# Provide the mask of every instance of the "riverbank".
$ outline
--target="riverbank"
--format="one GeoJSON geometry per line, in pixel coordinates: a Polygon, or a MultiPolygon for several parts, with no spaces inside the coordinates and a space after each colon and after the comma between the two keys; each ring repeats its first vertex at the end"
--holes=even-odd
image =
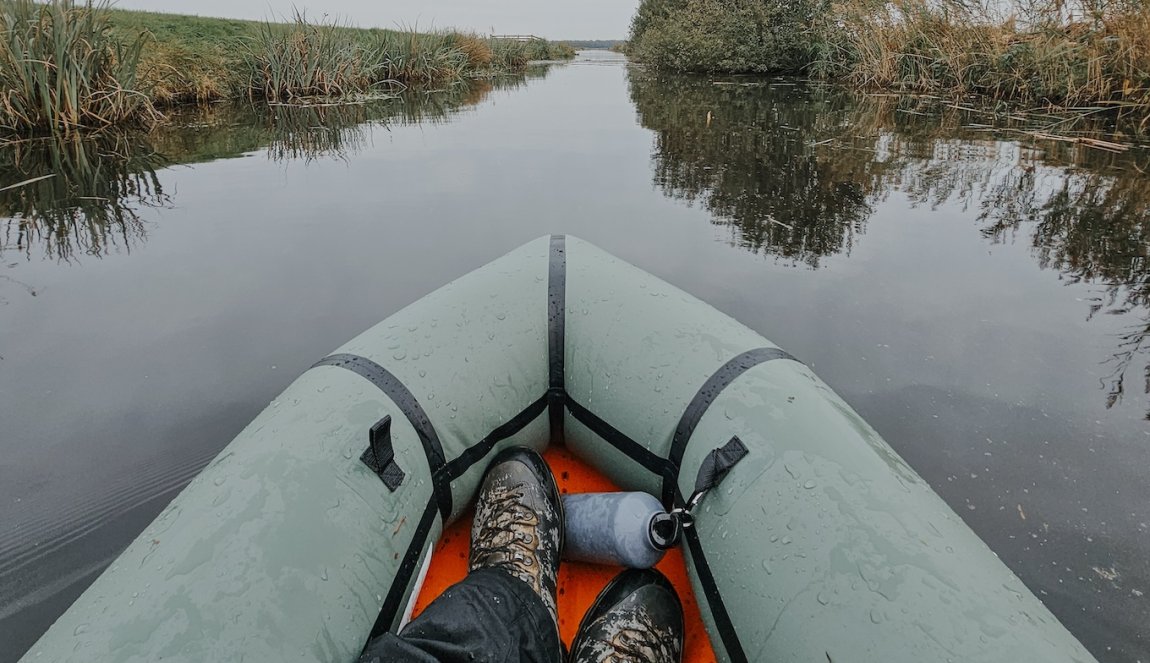
{"type": "Polygon", "coordinates": [[[819,0],[802,0],[784,5],[756,0],[725,2],[688,2],[684,0],[643,0],[632,24],[629,54],[658,69],[712,73],[800,73],[847,82],[857,87],[953,97],[977,95],[997,100],[1084,112],[1115,110],[1150,124],[1150,1],[1094,0],[1087,2],[1015,4],[997,9],[945,0],[902,0],[892,3],[869,0],[850,0],[833,4],[819,0]]]}
{"type": "Polygon", "coordinates": [[[327,67],[329,80],[351,79],[352,92],[364,92],[374,84],[385,82],[409,85],[438,84],[488,72],[519,69],[531,60],[571,59],[576,52],[566,45],[542,40],[523,42],[493,39],[470,33],[358,28],[343,24],[314,21],[302,13],[289,23],[271,23],[114,9],[108,11],[114,30],[125,42],[145,33],[149,38],[141,57],[139,73],[140,87],[157,103],[166,104],[190,101],[211,101],[250,94],[253,77],[259,79],[261,70],[287,77],[303,77],[308,66],[327,67]],[[307,41],[328,56],[318,62],[297,59],[291,72],[270,72],[276,54],[285,61],[307,41]]]}
{"type": "Polygon", "coordinates": [[[103,3],[90,7],[63,0],[38,5],[29,0],[3,0],[0,24],[0,84],[12,92],[0,104],[0,128],[9,134],[42,131],[68,132],[120,124],[152,125],[160,118],[156,107],[243,97],[286,103],[314,97],[344,98],[413,86],[440,86],[467,78],[523,68],[531,60],[567,59],[575,55],[570,46],[543,40],[513,41],[460,32],[359,28],[346,24],[313,19],[301,12],[284,24],[114,9],[103,3]]]}

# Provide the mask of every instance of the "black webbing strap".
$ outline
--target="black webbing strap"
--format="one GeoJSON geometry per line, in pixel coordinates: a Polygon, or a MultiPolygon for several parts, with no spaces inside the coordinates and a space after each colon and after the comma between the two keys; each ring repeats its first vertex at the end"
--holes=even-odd
{"type": "Polygon", "coordinates": [[[390,398],[400,409],[417,434],[426,455],[430,470],[435,498],[442,518],[445,522],[452,514],[452,497],[449,481],[442,470],[446,464],[441,441],[427,414],[411,391],[395,376],[385,368],[366,358],[350,354],[333,354],[314,364],[313,368],[321,366],[335,366],[349,370],[370,381],[390,398]]]}
{"type": "Polygon", "coordinates": [[[691,560],[695,568],[697,580],[703,591],[705,601],[711,613],[723,647],[732,663],[747,663],[748,659],[742,647],[738,632],[733,623],[708,562],[696,530],[692,528],[685,530],[684,535],[691,560]]]}
{"type": "Polygon", "coordinates": [[[662,489],[662,500],[665,508],[670,509],[681,503],[681,498],[678,494],[678,482],[684,453],[697,425],[710,406],[724,390],[728,386],[749,369],[762,363],[777,359],[797,360],[787,352],[775,347],[766,347],[749,350],[740,354],[728,361],[706,380],[689,403],[676,426],[668,456],[672,471],[663,476],[662,489]]]}
{"type": "Polygon", "coordinates": [[[548,399],[551,444],[559,445],[563,443],[564,433],[564,406],[567,399],[565,389],[565,338],[566,258],[565,235],[553,235],[550,240],[548,279],[548,374],[549,378],[548,399]]]}

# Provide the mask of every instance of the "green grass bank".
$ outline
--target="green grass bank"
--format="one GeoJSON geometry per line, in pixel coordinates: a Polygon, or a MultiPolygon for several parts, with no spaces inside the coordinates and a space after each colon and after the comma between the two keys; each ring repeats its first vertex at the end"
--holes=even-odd
{"type": "Polygon", "coordinates": [[[1115,110],[1150,122],[1150,0],[1074,0],[1055,2],[1022,0],[1000,5],[949,0],[796,0],[784,3],[773,0],[643,0],[631,24],[629,54],[657,69],[713,73],[799,73],[851,82],[854,86],[953,97],[980,95],[1004,101],[1082,111],[1115,110]]]}
{"type": "Polygon", "coordinates": [[[112,9],[108,12],[115,31],[125,40],[144,33],[150,42],[143,50],[139,73],[141,84],[156,102],[206,101],[249,94],[259,95],[269,85],[274,91],[280,83],[297,83],[300,93],[285,96],[307,96],[365,92],[375,84],[436,85],[487,72],[518,69],[531,61],[574,58],[574,50],[560,43],[545,41],[519,42],[493,39],[465,32],[357,28],[344,23],[313,21],[305,13],[284,24],[112,9]]]}
{"type": "Polygon", "coordinates": [[[498,40],[466,32],[376,29],[312,18],[301,12],[284,22],[247,21],[116,9],[104,2],[80,3],[69,0],[35,3],[31,0],[0,0],[0,83],[7,92],[0,101],[0,133],[15,134],[43,131],[66,133],[115,125],[149,126],[160,118],[157,106],[243,97],[278,103],[297,103],[314,97],[343,98],[375,94],[409,86],[442,86],[466,78],[522,68],[530,60],[573,58],[573,48],[544,40],[525,41],[498,40]]]}

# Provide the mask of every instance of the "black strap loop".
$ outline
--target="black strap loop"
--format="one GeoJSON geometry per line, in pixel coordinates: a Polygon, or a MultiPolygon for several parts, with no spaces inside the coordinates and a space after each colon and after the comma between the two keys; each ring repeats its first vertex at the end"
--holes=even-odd
{"type": "Polygon", "coordinates": [[[379,476],[387,488],[393,493],[401,485],[406,475],[396,462],[391,435],[391,416],[385,416],[369,430],[369,446],[362,454],[360,460],[379,476]]]}
{"type": "Polygon", "coordinates": [[[709,452],[701,464],[697,476],[692,496],[688,502],[692,503],[698,501],[696,497],[718,485],[736,464],[748,455],[748,449],[737,436],[733,436],[726,444],[709,452]]]}
{"type": "Polygon", "coordinates": [[[748,455],[749,451],[737,436],[733,436],[726,444],[709,452],[701,464],[697,476],[693,493],[683,506],[672,509],[668,514],[677,521],[679,531],[689,529],[694,525],[694,510],[708,491],[719,485],[735,465],[748,455]]]}

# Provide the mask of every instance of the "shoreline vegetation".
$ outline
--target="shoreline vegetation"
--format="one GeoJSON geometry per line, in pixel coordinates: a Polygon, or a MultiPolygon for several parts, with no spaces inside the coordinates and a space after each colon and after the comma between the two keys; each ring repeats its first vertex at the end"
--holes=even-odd
{"type": "Polygon", "coordinates": [[[955,99],[977,96],[987,100],[1074,113],[1115,114],[1134,119],[1142,129],[1150,129],[1150,0],[1016,0],[1006,3],[953,0],[797,0],[785,4],[771,0],[643,0],[632,22],[627,51],[631,57],[655,69],[714,74],[797,74],[844,82],[855,88],[937,96],[955,99]]]}
{"type": "Polygon", "coordinates": [[[407,87],[442,87],[467,79],[520,70],[530,61],[568,59],[576,53],[569,45],[540,39],[524,40],[499,39],[460,31],[422,31],[417,27],[397,29],[359,28],[336,21],[314,20],[301,11],[285,22],[251,21],[114,9],[105,1],[52,0],[42,4],[27,0],[0,0],[0,84],[7,93],[0,98],[0,133],[17,136],[38,133],[68,134],[118,125],[149,129],[163,118],[160,108],[188,103],[203,103],[241,97],[276,104],[351,101],[389,94],[407,87]]]}
{"type": "Polygon", "coordinates": [[[15,141],[0,151],[0,171],[18,184],[0,187],[0,253],[31,257],[33,249],[41,248],[45,258],[66,262],[116,251],[129,252],[147,237],[146,209],[170,207],[176,192],[165,189],[157,173],[164,168],[244,157],[259,153],[275,164],[326,159],[348,160],[371,144],[374,130],[414,125],[436,125],[468,110],[497,91],[515,89],[548,75],[546,65],[529,66],[514,75],[472,78],[432,94],[413,88],[371,103],[323,104],[211,103],[166,108],[166,121],[147,132],[117,125],[100,131],[15,141]]]}

